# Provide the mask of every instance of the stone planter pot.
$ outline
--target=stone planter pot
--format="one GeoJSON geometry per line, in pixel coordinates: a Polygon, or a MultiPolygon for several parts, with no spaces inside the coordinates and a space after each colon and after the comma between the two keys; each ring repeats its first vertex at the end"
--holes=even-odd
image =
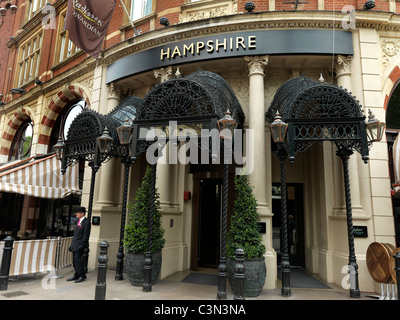
{"type": "MultiPolygon", "coordinates": [[[[134,254],[128,252],[126,255],[126,270],[128,277],[130,281],[133,286],[143,286],[144,280],[144,264],[145,254],[134,254]]],[[[153,262],[152,269],[152,274],[151,283],[154,284],[158,279],[160,275],[161,269],[162,258],[161,251],[153,253],[152,258],[153,262]]]]}
{"type": "MultiPolygon", "coordinates": [[[[266,276],[266,272],[265,257],[248,260],[244,260],[245,271],[244,290],[244,297],[255,297],[259,295],[262,291],[265,283],[266,276]]],[[[235,270],[235,266],[236,262],[235,259],[228,258],[227,265],[227,271],[229,283],[231,287],[234,293],[235,270]]]]}

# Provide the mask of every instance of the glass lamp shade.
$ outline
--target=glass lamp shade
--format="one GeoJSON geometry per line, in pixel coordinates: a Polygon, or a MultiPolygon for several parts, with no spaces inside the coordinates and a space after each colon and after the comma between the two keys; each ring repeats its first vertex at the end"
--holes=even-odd
{"type": "Polygon", "coordinates": [[[374,114],[369,109],[369,115],[368,117],[369,119],[366,125],[367,129],[367,133],[368,139],[372,142],[376,142],[382,140],[385,128],[385,123],[380,121],[376,119],[374,114]]]}
{"type": "Polygon", "coordinates": [[[100,153],[104,154],[110,152],[112,145],[113,139],[109,134],[107,127],[105,127],[102,136],[98,137],[97,139],[97,143],[100,153]]]}
{"type": "Polygon", "coordinates": [[[282,120],[280,116],[279,112],[277,112],[273,122],[270,126],[272,135],[272,137],[275,143],[281,143],[285,142],[288,125],[288,124],[283,121],[282,120]]]}
{"type": "Polygon", "coordinates": [[[116,129],[118,134],[120,144],[125,145],[125,144],[129,144],[131,142],[133,129],[128,120],[125,120],[124,124],[116,129]]]}
{"type": "Polygon", "coordinates": [[[238,123],[232,118],[229,109],[226,112],[224,117],[218,121],[218,127],[222,139],[228,138],[232,138],[234,133],[234,131],[237,127],[238,123]],[[229,130],[230,134],[230,137],[226,136],[226,130],[229,130]]]}
{"type": "Polygon", "coordinates": [[[57,143],[57,144],[53,146],[55,152],[56,158],[57,160],[61,160],[63,156],[64,148],[64,143],[61,138],[60,136],[57,143]]]}

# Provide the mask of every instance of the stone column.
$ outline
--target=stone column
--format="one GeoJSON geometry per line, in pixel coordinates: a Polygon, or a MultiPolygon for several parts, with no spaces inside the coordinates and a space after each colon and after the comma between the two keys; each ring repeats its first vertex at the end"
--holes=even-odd
{"type": "MultiPolygon", "coordinates": [[[[359,213],[363,212],[363,209],[361,203],[359,172],[358,164],[361,159],[356,151],[350,158],[349,161],[350,185],[351,189],[351,200],[353,213],[359,213]]],[[[342,87],[351,93],[351,64],[353,57],[351,56],[346,56],[338,55],[335,62],[335,69],[338,86],[342,87]]],[[[341,162],[339,158],[335,155],[335,164],[341,167],[341,162]]],[[[339,180],[343,181],[343,177],[339,180]]],[[[344,206],[344,202],[340,204],[344,206]]],[[[342,198],[343,202],[345,200],[342,198]]]]}
{"type": "Polygon", "coordinates": [[[254,192],[258,205],[258,211],[261,217],[261,222],[266,223],[266,234],[262,237],[266,248],[265,260],[269,276],[266,278],[265,288],[270,289],[275,288],[275,284],[277,273],[277,267],[276,254],[273,248],[272,241],[272,214],[270,205],[272,200],[271,197],[272,192],[271,169],[271,134],[265,119],[265,95],[264,80],[265,74],[264,72],[269,60],[269,56],[257,56],[253,57],[245,57],[245,60],[248,64],[249,74],[249,104],[248,121],[249,127],[247,130],[254,130],[254,143],[250,146],[254,160],[254,171],[249,174],[249,182],[254,188],[254,192]]]}
{"type": "MultiPolygon", "coordinates": [[[[177,164],[170,164],[169,149],[169,143],[163,148],[162,155],[158,162],[157,169],[157,187],[159,191],[160,195],[160,200],[161,208],[162,212],[167,213],[174,213],[174,207],[176,207],[176,199],[174,199],[175,190],[177,185],[177,177],[175,168],[177,164]]],[[[172,67],[163,68],[154,70],[154,75],[156,78],[160,78],[160,82],[162,83],[171,79],[172,77],[172,67]]]]}
{"type": "Polygon", "coordinates": [[[269,214],[270,210],[268,206],[266,187],[267,179],[267,162],[270,162],[266,158],[267,154],[266,149],[266,133],[265,110],[264,105],[265,101],[264,94],[264,70],[268,62],[268,56],[261,57],[257,56],[255,57],[245,57],[245,59],[248,63],[249,71],[249,129],[254,131],[254,171],[249,176],[249,181],[252,186],[254,186],[254,193],[258,203],[261,216],[262,215],[269,214]]]}
{"type": "MultiPolygon", "coordinates": [[[[115,177],[120,175],[115,175],[116,163],[121,161],[117,159],[112,159],[107,162],[102,164],[99,173],[100,180],[99,193],[97,204],[103,206],[113,206],[116,202],[114,198],[114,192],[111,192],[116,189],[109,187],[111,182],[116,182],[115,177]]],[[[112,83],[109,85],[107,85],[108,94],[107,101],[107,113],[113,110],[120,102],[120,92],[118,88],[112,83]]],[[[120,193],[122,195],[122,189],[120,193]]]]}

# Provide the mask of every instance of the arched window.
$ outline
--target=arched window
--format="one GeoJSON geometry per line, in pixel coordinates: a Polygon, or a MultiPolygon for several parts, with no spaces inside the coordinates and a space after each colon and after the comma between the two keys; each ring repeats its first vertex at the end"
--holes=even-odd
{"type": "Polygon", "coordinates": [[[22,123],[16,133],[11,147],[11,151],[9,155],[9,161],[23,159],[25,159],[29,157],[31,153],[32,140],[33,134],[33,125],[31,119],[27,119],[26,121],[22,123]]]}
{"type": "Polygon", "coordinates": [[[86,101],[82,100],[76,100],[72,102],[68,105],[64,107],[55,124],[53,128],[52,134],[50,140],[48,152],[52,152],[52,148],[57,142],[59,137],[66,141],[69,128],[72,122],[75,118],[86,106],[86,101]]]}

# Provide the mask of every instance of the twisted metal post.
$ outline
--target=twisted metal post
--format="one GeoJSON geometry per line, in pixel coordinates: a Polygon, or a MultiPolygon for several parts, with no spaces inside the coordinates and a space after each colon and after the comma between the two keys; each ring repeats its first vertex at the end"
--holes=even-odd
{"type": "Polygon", "coordinates": [[[227,298],[226,286],[227,270],[226,244],[227,228],[227,222],[228,200],[228,184],[229,164],[224,164],[223,184],[222,205],[222,221],[221,244],[221,254],[219,262],[218,271],[218,286],[217,299],[222,300],[226,300],[227,298]]]}
{"type": "Polygon", "coordinates": [[[153,164],[151,167],[151,187],[149,208],[148,227],[147,250],[144,263],[144,277],[143,292],[152,292],[152,282],[151,280],[152,276],[152,267],[153,263],[152,256],[152,250],[153,230],[154,220],[155,198],[156,172],[156,168],[157,164],[153,164]]]}
{"type": "Polygon", "coordinates": [[[281,295],[285,297],[291,297],[290,278],[290,266],[288,248],[288,238],[287,215],[287,207],[286,184],[286,174],[285,161],[288,155],[283,146],[278,147],[277,155],[280,161],[281,188],[281,220],[282,242],[281,270],[282,276],[282,282],[281,295]]]}
{"type": "MultiPolygon", "coordinates": [[[[99,162],[98,155],[96,155],[95,158],[94,162],[90,162],[89,165],[92,169],[91,181],[90,188],[89,198],[88,209],[88,218],[90,222],[91,220],[92,213],[94,194],[95,182],[96,178],[96,174],[99,169],[99,162]]],[[[86,274],[88,271],[88,265],[89,251],[90,251],[88,247],[87,247],[83,249],[83,253],[82,256],[84,260],[84,268],[86,274]]]]}
{"type": "Polygon", "coordinates": [[[351,195],[350,188],[350,182],[348,165],[349,159],[353,152],[352,150],[345,148],[339,148],[337,152],[337,156],[341,158],[343,166],[344,182],[345,193],[346,207],[347,225],[348,233],[349,257],[350,288],[350,297],[355,298],[360,298],[360,294],[358,276],[358,267],[356,259],[355,251],[354,238],[354,231],[352,217],[351,195]]]}
{"type": "Polygon", "coordinates": [[[125,228],[126,213],[127,201],[127,196],[129,179],[129,175],[130,167],[132,163],[130,159],[127,158],[123,160],[125,169],[124,180],[123,199],[121,217],[120,235],[119,246],[117,256],[117,262],[115,280],[123,280],[123,271],[124,255],[124,251],[123,240],[125,228]]]}

